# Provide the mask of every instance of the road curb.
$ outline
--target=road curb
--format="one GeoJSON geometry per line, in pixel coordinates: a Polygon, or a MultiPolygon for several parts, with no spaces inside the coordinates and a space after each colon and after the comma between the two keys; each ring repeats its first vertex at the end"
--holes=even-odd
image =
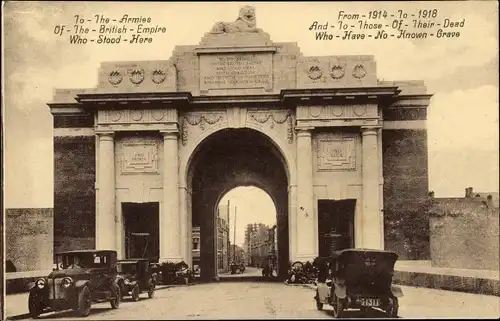
{"type": "Polygon", "coordinates": [[[13,316],[6,317],[5,320],[17,320],[29,318],[32,316],[28,313],[24,313],[26,314],[22,314],[13,316]]]}
{"type": "Polygon", "coordinates": [[[312,284],[296,284],[284,283],[288,286],[294,286],[306,288],[314,290],[316,289],[316,285],[312,284]]]}
{"type": "MultiPolygon", "coordinates": [[[[457,292],[462,292],[483,295],[487,295],[500,296],[500,281],[498,280],[456,276],[436,274],[424,273],[395,271],[394,276],[393,283],[398,285],[411,286],[421,288],[426,288],[457,292]]],[[[315,290],[317,285],[309,284],[285,284],[289,286],[299,286],[315,290]]]]}

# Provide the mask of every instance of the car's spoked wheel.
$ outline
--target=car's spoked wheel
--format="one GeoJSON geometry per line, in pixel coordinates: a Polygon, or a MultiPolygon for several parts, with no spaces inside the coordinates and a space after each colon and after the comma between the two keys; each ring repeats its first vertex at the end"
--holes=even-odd
{"type": "Polygon", "coordinates": [[[29,296],[28,305],[30,316],[33,318],[37,318],[41,313],[43,309],[40,297],[37,293],[33,292],[31,292],[29,296]]]}
{"type": "Polygon", "coordinates": [[[120,299],[123,300],[127,293],[127,291],[125,291],[125,287],[123,283],[121,283],[119,284],[120,292],[120,299]]]}
{"type": "Polygon", "coordinates": [[[398,298],[394,297],[395,298],[389,298],[389,302],[388,307],[386,311],[386,316],[389,318],[397,318],[398,316],[398,311],[399,307],[398,298]]]}
{"type": "Polygon", "coordinates": [[[343,300],[338,297],[334,294],[333,301],[333,309],[334,317],[337,318],[343,318],[345,306],[343,300]]]}
{"type": "Polygon", "coordinates": [[[155,289],[155,285],[156,284],[152,283],[151,282],[150,287],[148,291],[148,296],[149,298],[153,298],[154,297],[155,289]]]}
{"type": "Polygon", "coordinates": [[[121,296],[120,286],[114,285],[112,287],[112,292],[113,296],[110,300],[111,307],[114,309],[118,309],[120,304],[122,294],[121,296]]]}
{"type": "Polygon", "coordinates": [[[132,292],[132,299],[133,301],[137,301],[139,300],[140,292],[139,285],[137,284],[133,287],[132,292]]]}
{"type": "Polygon", "coordinates": [[[316,290],[315,302],[316,300],[316,306],[317,310],[322,310],[323,308],[323,303],[320,302],[319,298],[319,294],[316,290]]]}
{"type": "Polygon", "coordinates": [[[85,285],[82,290],[79,292],[78,297],[78,314],[81,316],[86,317],[90,314],[91,304],[91,294],[89,288],[85,285]]]}

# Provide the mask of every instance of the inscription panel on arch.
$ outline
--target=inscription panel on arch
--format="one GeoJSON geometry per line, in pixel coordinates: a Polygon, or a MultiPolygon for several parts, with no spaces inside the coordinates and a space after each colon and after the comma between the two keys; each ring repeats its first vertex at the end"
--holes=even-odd
{"type": "Polygon", "coordinates": [[[140,173],[159,173],[158,164],[158,145],[156,141],[145,141],[141,142],[133,141],[128,141],[121,144],[121,174],[140,173]]]}
{"type": "Polygon", "coordinates": [[[343,137],[345,138],[331,139],[319,139],[317,142],[317,169],[320,171],[348,170],[352,170],[356,169],[356,162],[355,137],[343,137]]]}
{"type": "Polygon", "coordinates": [[[227,89],[251,89],[255,88],[272,89],[273,84],[272,69],[272,53],[235,53],[231,54],[214,54],[200,55],[200,91],[227,89]]]}

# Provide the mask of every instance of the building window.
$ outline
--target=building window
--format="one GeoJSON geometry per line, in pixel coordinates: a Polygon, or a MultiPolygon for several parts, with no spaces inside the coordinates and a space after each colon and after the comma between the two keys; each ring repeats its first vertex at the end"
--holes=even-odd
{"type": "Polygon", "coordinates": [[[197,239],[193,240],[193,250],[199,250],[199,241],[200,240],[197,239]]]}

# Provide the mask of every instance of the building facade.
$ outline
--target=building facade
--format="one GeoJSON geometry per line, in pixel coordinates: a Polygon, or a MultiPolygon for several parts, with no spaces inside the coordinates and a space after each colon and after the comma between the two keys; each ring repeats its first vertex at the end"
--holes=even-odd
{"type": "Polygon", "coordinates": [[[226,220],[225,221],[222,217],[218,217],[217,222],[217,266],[219,272],[229,272],[229,264],[228,260],[230,252],[229,251],[229,227],[226,220]]]}
{"type": "MultiPolygon", "coordinates": [[[[228,217],[229,219],[228,207],[225,205],[221,205],[219,208],[219,215],[217,219],[217,271],[220,273],[229,271],[229,259],[230,253],[229,232],[228,217]]],[[[201,250],[201,242],[200,227],[196,226],[192,228],[192,238],[193,242],[192,249],[193,267],[200,266],[201,262],[200,256],[201,250]]]]}
{"type": "MultiPolygon", "coordinates": [[[[399,240],[391,238],[386,227],[402,213],[421,214],[428,192],[426,116],[430,98],[422,81],[379,81],[374,56],[342,56],[306,57],[295,42],[275,43],[267,33],[253,25],[236,32],[215,27],[195,46],[176,46],[171,56],[159,61],[103,62],[98,72],[98,85],[94,88],[77,90],[57,89],[49,106],[54,118],[54,239],[56,251],[70,244],[72,248],[116,249],[120,258],[126,257],[130,247],[143,248],[148,244],[146,255],[165,261],[192,261],[192,226],[200,226],[201,244],[202,277],[214,277],[217,269],[216,206],[223,194],[237,185],[257,185],[271,194],[276,202],[279,257],[281,261],[311,260],[319,254],[325,222],[335,225],[320,214],[328,210],[331,217],[337,214],[323,205],[349,199],[351,203],[342,219],[342,231],[355,247],[395,249],[399,240]],[[147,240],[136,235],[148,235],[147,240]]],[[[255,10],[245,6],[240,13],[255,22],[255,10]]]]}
{"type": "Polygon", "coordinates": [[[277,254],[277,226],[275,225],[271,227],[261,223],[256,223],[252,224],[248,224],[246,229],[245,238],[245,252],[247,265],[255,267],[261,266],[269,254],[277,254]]]}
{"type": "Polygon", "coordinates": [[[234,262],[238,264],[242,263],[245,264],[246,267],[247,265],[245,261],[245,252],[243,248],[237,245],[231,244],[230,255],[230,262],[234,262]]]}
{"type": "Polygon", "coordinates": [[[273,225],[269,230],[269,235],[267,243],[268,253],[272,253],[275,255],[277,255],[278,246],[277,237],[278,237],[277,232],[277,225],[273,225]]]}

